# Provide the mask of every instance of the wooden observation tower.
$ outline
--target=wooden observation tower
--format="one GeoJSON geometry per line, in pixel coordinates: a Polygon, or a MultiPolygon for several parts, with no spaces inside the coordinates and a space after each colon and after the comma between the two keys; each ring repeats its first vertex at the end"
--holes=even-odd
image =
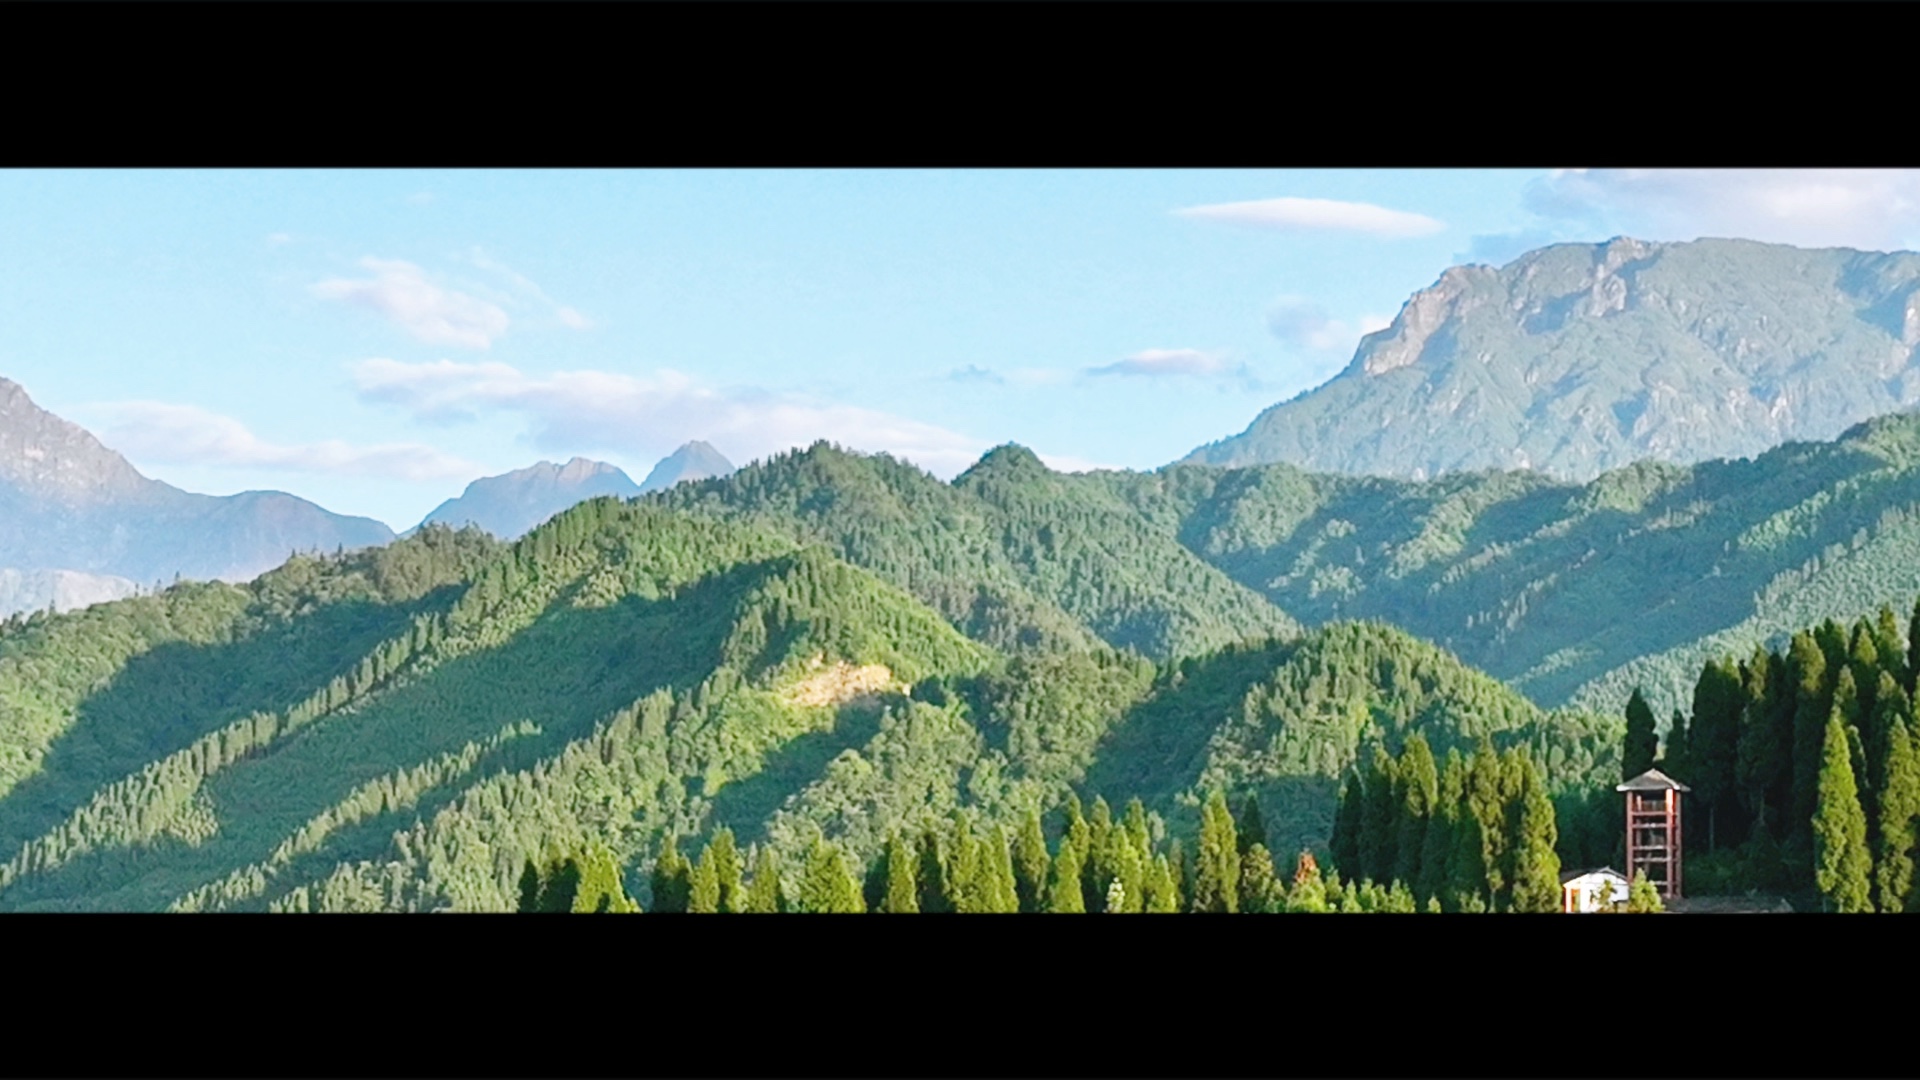
{"type": "Polygon", "coordinates": [[[1691,789],[1656,770],[1650,770],[1616,787],[1626,797],[1626,859],[1629,877],[1642,871],[1665,900],[1682,897],[1682,840],[1680,794],[1691,789]]]}

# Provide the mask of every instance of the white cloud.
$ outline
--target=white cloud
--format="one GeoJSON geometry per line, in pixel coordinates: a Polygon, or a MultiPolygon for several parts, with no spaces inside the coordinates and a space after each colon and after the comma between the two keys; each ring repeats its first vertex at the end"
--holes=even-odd
{"type": "Polygon", "coordinates": [[[1097,376],[1116,375],[1157,377],[1162,376],[1212,376],[1232,373],[1232,369],[1220,355],[1189,348],[1175,349],[1147,349],[1115,363],[1089,368],[1087,374],[1097,376]]]}
{"type": "Polygon", "coordinates": [[[500,307],[469,295],[432,284],[419,266],[408,262],[367,257],[360,264],[376,276],[366,280],[333,279],[316,284],[311,291],[320,298],[361,305],[382,313],[422,342],[485,349],[506,331],[510,318],[500,307]]]}
{"type": "Polygon", "coordinates": [[[723,388],[706,385],[682,373],[663,369],[648,377],[588,370],[532,376],[503,363],[405,363],[387,359],[370,359],[354,365],[353,373],[362,400],[396,405],[425,420],[446,420],[490,411],[520,415],[528,421],[533,442],[543,450],[559,452],[615,451],[641,458],[662,455],[695,438],[710,441],[750,460],[824,439],[864,452],[888,452],[945,477],[969,467],[989,447],[986,443],[937,426],[879,411],[754,388],[723,388]]]}
{"type": "Polygon", "coordinates": [[[1427,236],[1444,230],[1444,223],[1421,214],[1394,210],[1371,204],[1321,199],[1284,197],[1261,200],[1199,206],[1175,211],[1180,216],[1260,228],[1350,231],[1394,238],[1427,236]]]}
{"type": "Polygon", "coordinates": [[[1618,233],[1650,240],[1689,240],[1704,236],[1734,237],[1811,247],[1841,246],[1873,250],[1902,249],[1920,239],[1920,170],[1773,169],[1673,170],[1625,169],[1562,169],[1533,183],[1526,192],[1526,207],[1540,217],[1610,234],[1618,233]]]}
{"type": "Polygon", "coordinates": [[[101,431],[102,442],[142,463],[265,469],[424,481],[473,478],[481,475],[481,467],[426,445],[410,443],[358,446],[337,440],[287,445],[262,440],[238,420],[190,405],[137,401],[102,405],[101,410],[109,419],[101,431]]]}
{"type": "Polygon", "coordinates": [[[1351,323],[1334,319],[1319,305],[1302,297],[1282,296],[1270,306],[1267,318],[1269,329],[1279,340],[1295,348],[1316,352],[1351,352],[1364,335],[1384,328],[1390,324],[1390,318],[1374,315],[1363,316],[1351,323]]]}

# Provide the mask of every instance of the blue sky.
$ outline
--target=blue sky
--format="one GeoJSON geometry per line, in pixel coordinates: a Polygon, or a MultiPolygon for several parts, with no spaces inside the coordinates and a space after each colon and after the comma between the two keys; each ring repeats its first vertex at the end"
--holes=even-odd
{"type": "Polygon", "coordinates": [[[1363,332],[1385,326],[1408,296],[1458,261],[1502,262],[1545,241],[1722,236],[1883,248],[1913,246],[1919,190],[1910,173],[1692,173],[1526,171],[0,172],[0,375],[22,383],[41,405],[90,428],[147,474],[199,492],[278,488],[404,529],[476,477],[577,454],[614,462],[638,478],[684,440],[704,437],[738,463],[818,438],[894,453],[950,477],[996,443],[1020,441],[1059,467],[1153,468],[1245,427],[1263,408],[1321,383],[1344,367],[1363,332]]]}

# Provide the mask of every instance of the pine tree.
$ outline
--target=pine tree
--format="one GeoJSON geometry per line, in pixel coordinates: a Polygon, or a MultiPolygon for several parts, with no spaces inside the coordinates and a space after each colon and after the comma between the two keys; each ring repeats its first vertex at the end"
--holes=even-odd
{"type": "Polygon", "coordinates": [[[795,906],[798,911],[810,913],[862,913],[865,909],[860,888],[848,868],[838,846],[817,833],[808,850],[795,906]]]}
{"type": "Polygon", "coordinates": [[[1559,910],[1560,894],[1559,881],[1560,861],[1555,849],[1558,839],[1553,805],[1538,771],[1530,761],[1525,763],[1523,790],[1518,818],[1518,831],[1514,843],[1512,895],[1512,910],[1518,912],[1550,913],[1559,910]]]}
{"type": "Polygon", "coordinates": [[[1886,784],[1880,803],[1881,820],[1876,875],[1876,898],[1882,912],[1911,912],[1918,907],[1914,888],[1916,845],[1920,840],[1920,754],[1914,744],[1911,724],[1904,718],[1893,722],[1889,735],[1886,765],[1886,784]]]}
{"type": "Polygon", "coordinates": [[[1881,667],[1895,677],[1896,684],[1905,687],[1908,680],[1905,661],[1907,645],[1901,632],[1897,616],[1889,605],[1883,604],[1877,613],[1874,630],[1876,651],[1881,667]]]}
{"type": "Polygon", "coordinates": [[[749,913],[783,913],[789,909],[781,881],[781,871],[778,854],[770,845],[762,845],[757,852],[752,879],[747,889],[744,910],[749,913]]]}
{"type": "Polygon", "coordinates": [[[1017,840],[1013,863],[1021,912],[1037,912],[1044,904],[1047,877],[1051,864],[1038,811],[1030,808],[1024,820],[1017,840]]]}
{"type": "Polygon", "coordinates": [[[1393,880],[1406,883],[1411,889],[1421,882],[1427,830],[1438,798],[1439,782],[1436,764],[1424,735],[1416,732],[1407,739],[1399,763],[1403,801],[1400,814],[1400,831],[1396,847],[1396,861],[1391,875],[1393,880]]]}
{"type": "Polygon", "coordinates": [[[1920,696],[1920,687],[1915,684],[1920,681],[1920,599],[1916,599],[1908,625],[1906,660],[1905,670],[1906,674],[1905,686],[1911,697],[1920,696]]]}
{"type": "Polygon", "coordinates": [[[1658,738],[1654,716],[1637,686],[1631,694],[1626,707],[1626,732],[1623,747],[1622,781],[1629,780],[1653,768],[1658,748],[1658,738]]]}
{"type": "Polygon", "coordinates": [[[1837,701],[1827,727],[1817,789],[1817,804],[1813,821],[1816,867],[1815,881],[1828,909],[1845,913],[1870,910],[1869,886],[1871,867],[1867,851],[1864,812],[1860,809],[1841,708],[1837,701]]]}
{"type": "Polygon", "coordinates": [[[651,878],[652,909],[657,913],[683,913],[688,910],[691,888],[691,867],[677,849],[676,838],[669,834],[656,862],[651,878]]]}
{"type": "Polygon", "coordinates": [[[1244,802],[1241,814],[1236,822],[1236,836],[1238,847],[1238,853],[1244,857],[1249,850],[1256,845],[1265,846],[1268,840],[1268,833],[1261,813],[1256,795],[1250,793],[1244,802]]]}
{"type": "Polygon", "coordinates": [[[1832,707],[1827,687],[1825,654],[1811,634],[1803,631],[1794,635],[1789,646],[1788,665],[1794,697],[1792,752],[1792,793],[1786,831],[1788,859],[1796,865],[1797,875],[1810,884],[1812,877],[1812,842],[1811,823],[1816,806],[1817,784],[1826,721],[1832,707]]]}
{"type": "Polygon", "coordinates": [[[1341,784],[1330,843],[1330,853],[1335,867],[1347,867],[1351,872],[1358,873],[1362,866],[1360,838],[1365,826],[1365,798],[1358,771],[1350,769],[1341,784]]]}
{"type": "Polygon", "coordinates": [[[1348,875],[1354,880],[1366,879],[1384,880],[1391,876],[1397,857],[1399,795],[1395,762],[1377,743],[1372,750],[1371,765],[1365,777],[1365,816],[1360,838],[1360,866],[1358,872],[1348,875]]]}
{"type": "Polygon", "coordinates": [[[530,856],[526,861],[519,882],[519,897],[517,909],[518,913],[535,913],[539,911],[539,899],[543,882],[542,875],[530,856]]]}
{"type": "Polygon", "coordinates": [[[1174,877],[1165,855],[1158,855],[1153,860],[1150,872],[1147,876],[1144,886],[1143,910],[1148,913],[1177,913],[1180,909],[1180,899],[1174,881],[1174,877]]]}
{"type": "Polygon", "coordinates": [[[1194,912],[1235,912],[1238,905],[1239,858],[1235,828],[1223,793],[1216,788],[1210,795],[1203,807],[1191,907],[1194,912]]]}
{"type": "Polygon", "coordinates": [[[917,876],[918,898],[918,910],[923,913],[952,913],[954,909],[950,900],[952,890],[948,882],[939,837],[932,829],[927,829],[920,838],[917,876]]]}
{"type": "Polygon", "coordinates": [[[884,913],[917,913],[919,909],[915,854],[899,832],[895,832],[889,839],[885,852],[886,882],[883,900],[877,910],[884,913]]]}
{"type": "MultiPolygon", "coordinates": [[[[981,878],[984,886],[981,890],[981,910],[987,913],[1012,914],[1020,911],[1017,881],[1011,854],[1011,845],[1001,825],[995,824],[989,828],[984,847],[981,878]]],[[[1135,881],[1136,899],[1138,885],[1135,881]]]]}
{"type": "MultiPolygon", "coordinates": [[[[1478,744],[1469,764],[1466,812],[1464,816],[1471,828],[1455,830],[1460,835],[1470,834],[1479,844],[1477,863],[1480,879],[1471,886],[1474,895],[1484,895],[1490,906],[1497,906],[1506,889],[1507,883],[1502,871],[1507,849],[1506,805],[1502,791],[1502,765],[1489,740],[1482,738],[1478,744]]],[[[1475,863],[1471,858],[1461,865],[1456,851],[1456,869],[1473,870],[1475,863]]]]}
{"type": "Polygon", "coordinates": [[[1264,843],[1254,843],[1241,857],[1240,893],[1238,910],[1243,913],[1271,913],[1277,911],[1284,902],[1284,892],[1276,876],[1271,856],[1264,843]]]}
{"type": "Polygon", "coordinates": [[[713,857],[720,898],[719,911],[725,913],[743,912],[745,905],[741,859],[732,830],[723,826],[716,830],[707,847],[713,857]]]}
{"type": "Polygon", "coordinates": [[[1082,866],[1077,846],[1063,841],[1054,860],[1049,885],[1046,910],[1051,913],[1085,913],[1086,909],[1082,885],[1082,866]]]}
{"type": "Polygon", "coordinates": [[[721,910],[720,883],[710,843],[702,852],[695,864],[691,876],[687,909],[688,913],[717,913],[721,910]]]}
{"type": "Polygon", "coordinates": [[[1450,866],[1456,844],[1455,830],[1464,799],[1466,778],[1465,763],[1457,749],[1449,748],[1444,767],[1441,771],[1434,813],[1430,817],[1421,862],[1421,880],[1416,887],[1419,896],[1430,899],[1447,895],[1451,887],[1450,866]]]}
{"type": "Polygon", "coordinates": [[[1707,851],[1718,849],[1718,823],[1737,788],[1737,744],[1745,694],[1738,671],[1729,661],[1708,661],[1695,687],[1689,734],[1689,759],[1695,778],[1689,783],[1707,814],[1707,851]]]}
{"type": "Polygon", "coordinates": [[[580,913],[633,913],[639,910],[638,905],[627,896],[622,885],[620,867],[612,853],[602,845],[592,844],[581,856],[569,860],[569,865],[575,867],[575,892],[571,910],[580,913]]]}

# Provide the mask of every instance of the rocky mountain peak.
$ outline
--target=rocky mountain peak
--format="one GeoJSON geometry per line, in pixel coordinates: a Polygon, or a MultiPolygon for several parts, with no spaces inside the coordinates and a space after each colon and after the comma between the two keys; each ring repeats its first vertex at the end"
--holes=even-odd
{"type": "Polygon", "coordinates": [[[151,494],[159,484],[143,476],[119,454],[107,448],[84,429],[37,406],[21,385],[0,377],[0,482],[29,496],[71,506],[87,505],[151,494]]]}

